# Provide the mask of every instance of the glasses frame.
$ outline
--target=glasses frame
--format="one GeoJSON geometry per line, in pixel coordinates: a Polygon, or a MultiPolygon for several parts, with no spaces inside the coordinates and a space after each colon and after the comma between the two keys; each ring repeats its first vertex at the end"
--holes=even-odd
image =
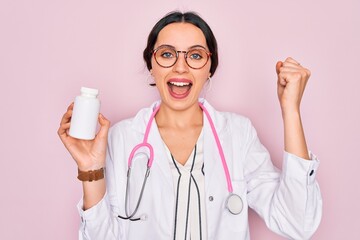
{"type": "Polygon", "coordinates": [[[164,68],[168,68],[172,67],[177,63],[179,56],[180,53],[184,53],[185,63],[186,61],[187,66],[193,69],[200,69],[204,67],[207,63],[212,54],[212,53],[207,51],[204,47],[200,46],[195,46],[198,48],[200,48],[204,50],[207,56],[206,62],[205,62],[203,66],[197,68],[190,66],[190,65],[187,60],[188,58],[187,56],[188,52],[194,50],[192,49],[196,49],[195,47],[190,49],[187,51],[180,51],[176,50],[173,46],[169,45],[162,45],[153,50],[153,55],[155,60],[158,65],[164,68]],[[176,53],[176,59],[174,63],[172,65],[168,66],[164,66],[159,63],[156,57],[156,54],[158,50],[163,48],[166,47],[167,47],[174,50],[176,53]]]}

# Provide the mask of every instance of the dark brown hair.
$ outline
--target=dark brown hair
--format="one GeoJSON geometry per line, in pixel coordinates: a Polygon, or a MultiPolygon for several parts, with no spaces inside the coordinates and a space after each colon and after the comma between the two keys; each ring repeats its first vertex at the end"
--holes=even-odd
{"type": "Polygon", "coordinates": [[[193,12],[187,12],[183,13],[176,11],[174,12],[170,12],[157,22],[149,34],[148,38],[147,45],[143,52],[143,57],[146,63],[148,70],[152,69],[151,60],[155,43],[156,43],[159,32],[166,26],[172,23],[183,22],[192,24],[199,28],[203,33],[205,37],[207,45],[211,54],[211,62],[210,73],[212,77],[218,65],[218,55],[217,42],[215,37],[211,29],[207,23],[197,14],[193,12]]]}

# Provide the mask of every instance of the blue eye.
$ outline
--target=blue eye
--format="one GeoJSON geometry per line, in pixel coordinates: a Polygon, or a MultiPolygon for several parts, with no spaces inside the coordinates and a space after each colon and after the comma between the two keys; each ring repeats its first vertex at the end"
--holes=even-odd
{"type": "Polygon", "coordinates": [[[165,58],[172,58],[174,55],[170,52],[166,52],[166,51],[162,53],[161,56],[165,58]]]}
{"type": "Polygon", "coordinates": [[[206,59],[207,55],[206,57],[206,51],[202,49],[193,49],[188,52],[188,55],[191,60],[195,60],[199,61],[205,59],[206,59]]]}
{"type": "Polygon", "coordinates": [[[192,54],[191,53],[190,58],[196,60],[201,60],[203,58],[200,54],[196,53],[192,54]]]}

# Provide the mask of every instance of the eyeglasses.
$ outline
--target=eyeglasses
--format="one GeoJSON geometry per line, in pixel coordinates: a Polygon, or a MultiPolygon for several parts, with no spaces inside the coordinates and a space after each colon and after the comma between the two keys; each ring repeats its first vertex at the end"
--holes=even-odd
{"type": "Polygon", "coordinates": [[[189,49],[191,50],[185,51],[177,51],[174,47],[167,45],[163,45],[153,50],[153,52],[155,60],[161,67],[168,68],[174,66],[178,59],[179,55],[179,53],[184,53],[184,55],[185,61],[190,68],[195,69],[200,69],[206,65],[211,55],[211,53],[206,51],[205,49],[200,46],[189,49]]]}

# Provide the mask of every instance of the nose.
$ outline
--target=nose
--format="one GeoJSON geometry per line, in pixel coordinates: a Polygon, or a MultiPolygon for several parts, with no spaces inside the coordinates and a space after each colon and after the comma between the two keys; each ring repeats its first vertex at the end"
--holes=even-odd
{"type": "Polygon", "coordinates": [[[189,67],[186,62],[185,55],[186,57],[186,52],[184,51],[178,51],[178,57],[176,62],[174,66],[173,67],[173,71],[179,73],[181,73],[188,72],[189,68],[189,67]]]}

